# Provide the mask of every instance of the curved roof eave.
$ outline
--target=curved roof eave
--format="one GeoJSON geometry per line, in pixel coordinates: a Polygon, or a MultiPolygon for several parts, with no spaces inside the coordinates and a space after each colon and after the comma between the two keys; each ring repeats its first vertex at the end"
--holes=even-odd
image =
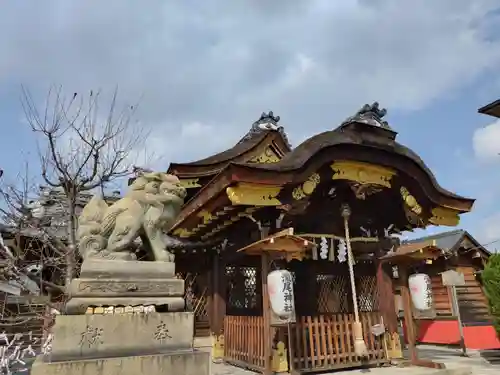
{"type": "Polygon", "coordinates": [[[393,140],[385,139],[378,139],[369,134],[356,133],[345,131],[334,130],[321,133],[308,139],[284,156],[282,160],[276,163],[268,164],[233,163],[236,165],[261,171],[280,172],[288,173],[298,171],[302,169],[319,153],[327,149],[332,148],[348,146],[353,146],[362,147],[366,149],[377,150],[404,158],[414,163],[422,170],[437,193],[448,198],[465,203],[469,208],[463,212],[470,211],[475,200],[458,195],[440,186],[436,178],[432,172],[415,152],[393,140]]]}
{"type": "Polygon", "coordinates": [[[222,163],[227,162],[237,157],[242,155],[255,147],[266,137],[268,133],[262,133],[242,143],[237,144],[231,148],[216,154],[203,159],[192,162],[184,163],[171,163],[169,169],[170,170],[180,166],[185,167],[194,167],[209,166],[222,163]]]}
{"type": "MultiPolygon", "coordinates": [[[[220,194],[224,188],[235,182],[252,182],[264,184],[286,184],[300,182],[308,173],[326,163],[343,159],[387,166],[404,172],[418,182],[430,201],[439,206],[451,208],[462,213],[470,211],[475,201],[448,191],[439,185],[435,176],[418,155],[410,149],[395,141],[397,133],[382,118],[386,113],[386,109],[380,109],[376,101],[371,105],[365,105],[357,113],[346,120],[336,129],[318,134],[308,139],[284,155],[279,162],[266,164],[239,162],[233,159],[221,164],[212,180],[201,188],[197,193],[185,206],[174,228],[216,194],[220,194]]],[[[238,144],[246,143],[261,133],[268,134],[271,130],[280,132],[286,144],[288,143],[282,127],[275,126],[279,119],[270,114],[263,113],[260,119],[253,125],[251,130],[238,144]],[[266,127],[273,122],[272,128],[266,127]]],[[[203,163],[212,162],[212,158],[206,158],[203,163]]],[[[227,155],[229,150],[218,155],[227,155]]]]}
{"type": "Polygon", "coordinates": [[[281,151],[289,152],[292,149],[283,127],[277,125],[281,117],[275,116],[271,110],[269,113],[263,113],[257,121],[253,123],[250,129],[240,140],[236,145],[231,148],[208,157],[196,161],[185,163],[171,163],[168,170],[170,172],[178,168],[200,168],[213,166],[217,165],[226,164],[254,149],[258,146],[270,135],[278,135],[283,143],[285,149],[281,151]]]}

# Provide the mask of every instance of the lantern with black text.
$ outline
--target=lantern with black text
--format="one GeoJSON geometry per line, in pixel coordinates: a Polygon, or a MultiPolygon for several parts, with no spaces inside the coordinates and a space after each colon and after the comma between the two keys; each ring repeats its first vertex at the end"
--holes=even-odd
{"type": "Polygon", "coordinates": [[[294,303],[293,280],[291,273],[286,270],[276,270],[269,273],[267,277],[268,290],[271,308],[274,314],[283,320],[289,320],[293,318],[295,309],[294,303]]]}
{"type": "Polygon", "coordinates": [[[429,310],[433,308],[432,289],[430,277],[426,274],[421,273],[417,273],[409,276],[408,282],[412,301],[414,306],[416,310],[423,311],[429,310]]]}

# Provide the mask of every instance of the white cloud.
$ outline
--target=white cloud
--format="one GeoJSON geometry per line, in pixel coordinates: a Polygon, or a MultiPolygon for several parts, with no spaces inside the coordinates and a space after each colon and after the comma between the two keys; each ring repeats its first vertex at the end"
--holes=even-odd
{"type": "Polygon", "coordinates": [[[493,123],[482,128],[476,130],[473,135],[473,146],[474,152],[477,158],[482,161],[498,161],[500,157],[500,120],[498,120],[493,123]]]}
{"type": "Polygon", "coordinates": [[[482,220],[481,220],[480,224],[477,229],[477,238],[481,244],[488,245],[487,247],[490,249],[495,249],[500,248],[500,213],[496,213],[482,220]]]}
{"type": "MultiPolygon", "coordinates": [[[[51,84],[61,84],[69,93],[100,89],[108,96],[118,84],[120,97],[133,103],[142,97],[137,116],[137,130],[152,129],[147,143],[130,154],[136,164],[165,170],[170,162],[186,162],[205,157],[230,147],[241,138],[263,111],[273,110],[279,116],[292,144],[296,145],[313,134],[333,128],[367,102],[377,101],[389,110],[408,111],[424,108],[437,99],[449,97],[487,71],[493,76],[500,68],[500,41],[495,36],[499,29],[498,0],[425,0],[412,2],[410,7],[398,0],[286,0],[258,1],[204,0],[194,6],[191,1],[166,2],[162,0],[151,0],[146,3],[126,0],[71,2],[65,0],[46,0],[27,4],[17,1],[3,2],[0,16],[0,98],[17,98],[19,85],[24,84],[40,97],[51,84]]],[[[495,160],[500,150],[500,124],[496,123],[475,132],[473,141],[475,154],[480,160],[495,160]]],[[[17,118],[23,111],[14,105],[4,106],[17,118]]],[[[21,139],[19,129],[8,128],[15,138],[21,139]]],[[[493,236],[495,229],[488,229],[485,223],[486,236],[493,236]]],[[[498,184],[493,180],[487,187],[492,192],[498,184]]],[[[396,124],[397,130],[403,132],[404,124],[396,124]]]]}
{"type": "Polygon", "coordinates": [[[174,125],[168,124],[155,125],[144,147],[134,152],[136,163],[137,165],[146,166],[157,169],[166,169],[171,162],[185,162],[194,161],[222,151],[233,146],[243,134],[238,134],[238,128],[231,132],[226,128],[219,125],[204,123],[200,121],[193,121],[179,126],[175,129],[174,125]]]}
{"type": "Polygon", "coordinates": [[[203,139],[211,134],[213,135],[215,130],[213,126],[196,121],[181,126],[180,136],[185,137],[198,137],[203,139]]]}
{"type": "Polygon", "coordinates": [[[411,11],[398,0],[353,0],[338,2],[319,0],[281,0],[253,2],[205,1],[195,7],[189,2],[151,1],[146,5],[124,0],[86,1],[84,6],[60,0],[48,0],[25,6],[18,2],[7,2],[0,13],[0,92],[15,96],[15,90],[21,82],[36,91],[50,84],[62,84],[71,92],[90,88],[108,90],[119,84],[120,96],[132,101],[143,97],[138,115],[142,122],[154,126],[164,148],[178,162],[200,155],[189,132],[209,134],[200,140],[207,156],[212,145],[226,145],[242,136],[263,110],[271,110],[280,115],[293,143],[303,134],[305,125],[309,135],[335,126],[365,103],[376,100],[389,109],[413,110],[424,107],[436,99],[466,85],[487,69],[500,66],[500,43],[488,34],[495,19],[490,13],[498,4],[498,0],[426,0],[412,3],[411,11]],[[197,129],[197,122],[212,129],[197,129]],[[191,140],[184,147],[182,138],[191,140]]]}

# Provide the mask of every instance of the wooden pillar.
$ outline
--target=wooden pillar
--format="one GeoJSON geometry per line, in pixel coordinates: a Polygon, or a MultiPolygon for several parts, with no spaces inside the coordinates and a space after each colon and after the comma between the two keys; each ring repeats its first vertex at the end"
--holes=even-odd
{"type": "Polygon", "coordinates": [[[378,296],[378,304],[380,312],[384,319],[384,324],[388,329],[388,331],[391,335],[398,331],[397,322],[397,315],[395,307],[395,296],[392,276],[388,265],[378,261],[376,263],[376,276],[378,296]]]}
{"type": "MultiPolygon", "coordinates": [[[[376,269],[376,282],[378,294],[378,302],[379,310],[383,319],[384,324],[387,329],[383,339],[385,340],[384,344],[387,348],[386,353],[389,359],[403,358],[402,347],[398,327],[398,315],[396,311],[394,286],[392,274],[392,266],[381,261],[375,261],[376,269]]],[[[381,257],[383,254],[380,250],[377,254],[377,258],[381,257]]]]}
{"type": "Polygon", "coordinates": [[[213,261],[210,257],[210,269],[206,272],[207,281],[206,306],[208,317],[209,326],[209,330],[210,334],[215,331],[214,328],[214,322],[215,324],[214,317],[215,317],[214,310],[213,298],[215,293],[214,290],[214,282],[213,261]]]}
{"type": "Polygon", "coordinates": [[[224,320],[226,312],[226,283],[225,260],[218,253],[213,257],[212,268],[212,295],[210,312],[211,316],[210,321],[210,325],[212,340],[212,360],[216,362],[222,361],[224,356],[224,337],[223,333],[224,327],[224,320]]]}
{"type": "MultiPolygon", "coordinates": [[[[392,279],[392,266],[384,263],[380,261],[376,261],[376,274],[378,297],[378,303],[380,312],[384,320],[384,324],[387,329],[384,339],[387,346],[387,353],[388,359],[399,358],[403,358],[403,353],[398,326],[398,314],[396,311],[396,305],[394,289],[394,283],[392,279]]],[[[378,257],[382,256],[379,252],[378,257]]]]}
{"type": "Polygon", "coordinates": [[[408,271],[411,265],[403,263],[398,265],[398,270],[401,283],[401,293],[404,311],[404,318],[406,329],[406,335],[408,343],[408,348],[410,357],[410,361],[412,365],[431,368],[441,369],[445,368],[445,364],[438,362],[434,362],[431,360],[423,360],[419,359],[416,345],[417,337],[417,328],[412,314],[413,307],[411,299],[408,281],[409,274],[408,271]]]}
{"type": "Polygon", "coordinates": [[[261,269],[262,291],[262,305],[264,325],[264,375],[272,375],[272,345],[270,313],[270,305],[267,281],[267,277],[269,273],[270,261],[270,257],[268,252],[264,251],[261,256],[261,269]]]}
{"type": "Polygon", "coordinates": [[[416,345],[416,331],[415,322],[413,318],[411,297],[410,294],[408,280],[408,274],[407,265],[400,265],[398,268],[399,276],[401,283],[401,293],[403,305],[404,313],[404,319],[406,330],[406,338],[408,342],[408,348],[411,362],[418,362],[418,355],[416,345]]]}

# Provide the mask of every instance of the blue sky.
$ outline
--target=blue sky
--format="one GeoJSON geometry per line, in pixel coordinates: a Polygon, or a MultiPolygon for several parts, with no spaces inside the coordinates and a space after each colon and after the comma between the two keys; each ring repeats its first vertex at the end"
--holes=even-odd
{"type": "Polygon", "coordinates": [[[474,211],[463,216],[461,225],[484,243],[500,239],[499,171],[500,125],[494,118],[477,114],[478,107],[500,98],[500,26],[497,0],[425,0],[412,3],[411,12],[398,0],[348,0],[337,2],[324,0],[226,1],[150,1],[146,4],[122,0],[74,2],[47,0],[42,2],[26,1],[4,2],[0,15],[0,125],[2,130],[0,160],[6,178],[14,178],[28,159],[31,171],[36,172],[36,138],[27,126],[19,100],[21,83],[29,88],[40,106],[50,84],[61,85],[69,93],[100,89],[109,96],[118,85],[120,98],[129,103],[141,100],[136,126],[152,131],[148,146],[154,168],[165,168],[169,162],[193,160],[232,146],[248,129],[262,111],[273,110],[280,118],[294,146],[315,133],[333,128],[367,102],[379,101],[388,111],[387,120],[399,134],[398,140],[418,153],[434,172],[443,188],[478,199],[474,211]]]}

